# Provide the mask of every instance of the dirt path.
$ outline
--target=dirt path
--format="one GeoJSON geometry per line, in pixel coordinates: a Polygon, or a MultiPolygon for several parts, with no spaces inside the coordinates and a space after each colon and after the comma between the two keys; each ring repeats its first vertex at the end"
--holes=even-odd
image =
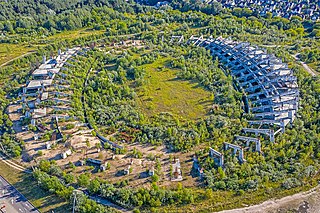
{"type": "Polygon", "coordinates": [[[260,204],[248,207],[235,209],[231,210],[222,211],[219,213],[266,213],[287,212],[316,213],[320,213],[320,184],[318,186],[306,192],[299,193],[279,199],[274,200],[272,199],[264,202],[260,204]]]}
{"type": "Polygon", "coordinates": [[[28,169],[27,169],[24,167],[12,161],[5,156],[1,154],[0,155],[0,159],[2,162],[15,169],[29,174],[33,172],[31,171],[28,169]]]}
{"type": "Polygon", "coordinates": [[[13,58],[2,64],[0,66],[1,67],[8,65],[9,63],[17,59],[22,58],[31,54],[35,53],[35,51],[30,51],[26,53],[17,57],[13,58]]]}
{"type": "Polygon", "coordinates": [[[298,53],[294,55],[290,55],[295,58],[294,59],[300,63],[307,72],[313,76],[316,76],[317,74],[317,73],[313,71],[314,70],[310,68],[306,63],[302,61],[298,58],[299,54],[300,53],[298,53]]]}
{"type": "MultiPolygon", "coordinates": [[[[291,55],[296,61],[300,63],[307,72],[313,76],[317,76],[318,74],[304,62],[299,59],[298,57],[300,53],[298,53],[294,55],[291,55]]],[[[281,47],[281,45],[260,45],[263,47],[271,47],[269,48],[281,47]]],[[[291,46],[283,45],[286,47],[290,47],[291,46]]]]}

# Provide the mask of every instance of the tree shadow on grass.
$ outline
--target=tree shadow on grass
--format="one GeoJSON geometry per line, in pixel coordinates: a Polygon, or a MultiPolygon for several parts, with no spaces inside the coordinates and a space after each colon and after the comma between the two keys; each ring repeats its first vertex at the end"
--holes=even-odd
{"type": "Polygon", "coordinates": [[[68,203],[38,186],[36,180],[29,174],[21,174],[20,177],[20,181],[17,182],[13,184],[12,185],[27,199],[38,209],[42,212],[50,212],[54,209],[54,212],[70,212],[71,210],[70,205],[69,207],[68,203]]]}

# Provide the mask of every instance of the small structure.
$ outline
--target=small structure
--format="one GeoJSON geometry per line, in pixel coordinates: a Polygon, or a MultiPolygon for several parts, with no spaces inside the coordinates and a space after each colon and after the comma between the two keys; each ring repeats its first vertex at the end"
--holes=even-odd
{"type": "Polygon", "coordinates": [[[172,177],[171,181],[181,181],[183,180],[182,175],[180,161],[179,159],[175,159],[173,166],[173,179],[172,177]]]}
{"type": "Polygon", "coordinates": [[[62,153],[61,154],[62,159],[64,159],[71,155],[72,153],[72,152],[69,148],[68,150],[62,153]]]}
{"type": "Polygon", "coordinates": [[[36,69],[32,74],[33,79],[36,80],[45,80],[49,78],[51,79],[53,76],[54,75],[50,70],[46,69],[36,69]]]}
{"type": "Polygon", "coordinates": [[[131,166],[130,165],[125,169],[124,169],[123,173],[124,171],[124,175],[129,175],[130,174],[130,170],[131,166]]]}
{"type": "Polygon", "coordinates": [[[223,167],[224,163],[224,158],[223,154],[217,151],[210,147],[209,152],[209,156],[214,159],[215,162],[219,167],[223,167]]]}
{"type": "Polygon", "coordinates": [[[184,39],[183,35],[179,36],[173,36],[175,35],[171,36],[170,44],[171,43],[177,42],[179,44],[184,41],[184,39]]]}
{"type": "Polygon", "coordinates": [[[43,92],[41,95],[40,100],[43,101],[48,99],[49,93],[47,92],[43,92]]]}
{"type": "Polygon", "coordinates": [[[46,148],[47,150],[51,149],[52,145],[51,142],[46,142],[46,148]]]}
{"type": "Polygon", "coordinates": [[[224,144],[225,150],[228,150],[229,148],[233,149],[233,154],[236,155],[238,151],[239,155],[238,153],[238,159],[240,162],[241,163],[245,162],[244,155],[244,153],[243,148],[237,145],[228,143],[225,142],[224,144]]]}
{"type": "Polygon", "coordinates": [[[154,166],[151,166],[149,169],[148,174],[149,176],[153,176],[155,173],[154,166]]]}
{"type": "Polygon", "coordinates": [[[106,163],[100,165],[100,169],[101,171],[105,171],[108,167],[108,162],[104,162],[106,163]]]}
{"type": "Polygon", "coordinates": [[[41,108],[39,109],[34,109],[32,112],[32,119],[36,119],[44,117],[47,115],[47,109],[45,108],[41,108]]]}
{"type": "Polygon", "coordinates": [[[271,142],[275,142],[275,134],[273,129],[263,129],[247,128],[243,128],[242,131],[246,133],[255,133],[255,135],[261,134],[265,134],[265,135],[269,136],[271,142]]]}
{"type": "Polygon", "coordinates": [[[34,134],[34,140],[38,140],[39,139],[39,135],[38,134],[34,134]]]}
{"type": "Polygon", "coordinates": [[[200,179],[202,179],[204,171],[204,169],[200,167],[198,159],[196,155],[194,155],[193,158],[193,169],[192,167],[193,171],[194,171],[196,172],[200,179]]]}
{"type": "Polygon", "coordinates": [[[255,144],[255,151],[261,153],[261,143],[259,139],[257,138],[248,137],[242,136],[236,136],[236,138],[235,136],[236,140],[241,140],[246,142],[246,147],[249,147],[250,143],[250,142],[254,142],[255,144]]]}
{"type": "Polygon", "coordinates": [[[37,90],[42,88],[47,87],[52,85],[52,79],[48,79],[46,80],[32,80],[28,83],[27,87],[25,87],[24,93],[25,93],[29,90],[37,90]]]}

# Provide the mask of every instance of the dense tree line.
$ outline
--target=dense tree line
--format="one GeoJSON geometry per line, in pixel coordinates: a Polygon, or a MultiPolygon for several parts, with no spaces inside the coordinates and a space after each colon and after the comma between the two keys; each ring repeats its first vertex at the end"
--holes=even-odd
{"type": "Polygon", "coordinates": [[[12,1],[2,2],[0,5],[0,31],[12,34],[16,32],[22,34],[33,34],[34,32],[43,34],[54,33],[57,31],[78,29],[85,27],[90,27],[98,30],[107,28],[115,23],[116,19],[118,19],[119,25],[119,29],[125,25],[130,24],[130,19],[122,13],[132,13],[145,10],[145,8],[135,3],[122,0],[120,1],[109,1],[105,0],[93,1],[71,0],[62,2],[57,0],[51,0],[35,2],[31,0],[25,0],[23,1],[12,1]]]}
{"type": "MultiPolygon", "coordinates": [[[[203,195],[193,192],[192,189],[183,188],[181,184],[174,190],[169,190],[159,187],[155,182],[150,189],[142,188],[137,188],[135,189],[123,187],[123,184],[112,184],[104,180],[96,178],[92,179],[88,173],[82,173],[77,178],[71,173],[66,174],[54,162],[44,161],[45,160],[39,162],[39,170],[34,171],[34,176],[40,185],[42,187],[56,194],[63,199],[70,200],[74,187],[69,185],[76,183],[76,186],[86,188],[91,195],[97,195],[107,199],[119,205],[127,208],[142,207],[156,207],[173,204],[177,204],[180,205],[192,203],[198,200],[204,199],[203,195]],[[69,186],[65,186],[67,182],[69,186]]],[[[97,212],[103,212],[103,208],[99,205],[84,198],[84,201],[80,203],[81,212],[93,212],[94,209],[97,212]]]]}

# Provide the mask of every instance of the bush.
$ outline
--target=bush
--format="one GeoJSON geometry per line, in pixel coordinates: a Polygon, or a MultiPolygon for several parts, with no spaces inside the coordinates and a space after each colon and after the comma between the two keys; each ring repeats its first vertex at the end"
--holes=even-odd
{"type": "Polygon", "coordinates": [[[73,123],[69,123],[65,126],[66,130],[68,130],[73,129],[75,126],[73,123]]]}
{"type": "Polygon", "coordinates": [[[37,156],[42,156],[43,154],[43,153],[40,149],[37,153],[37,156]]]}
{"type": "Polygon", "coordinates": [[[244,193],[244,190],[241,189],[237,191],[236,195],[240,196],[244,195],[245,191],[244,193]]]}
{"type": "Polygon", "coordinates": [[[286,189],[289,189],[297,187],[301,185],[301,183],[298,179],[294,178],[289,178],[282,183],[282,187],[286,189]]]}
{"type": "Polygon", "coordinates": [[[155,174],[152,176],[151,177],[152,182],[158,182],[160,178],[157,174],[155,174]]]}

